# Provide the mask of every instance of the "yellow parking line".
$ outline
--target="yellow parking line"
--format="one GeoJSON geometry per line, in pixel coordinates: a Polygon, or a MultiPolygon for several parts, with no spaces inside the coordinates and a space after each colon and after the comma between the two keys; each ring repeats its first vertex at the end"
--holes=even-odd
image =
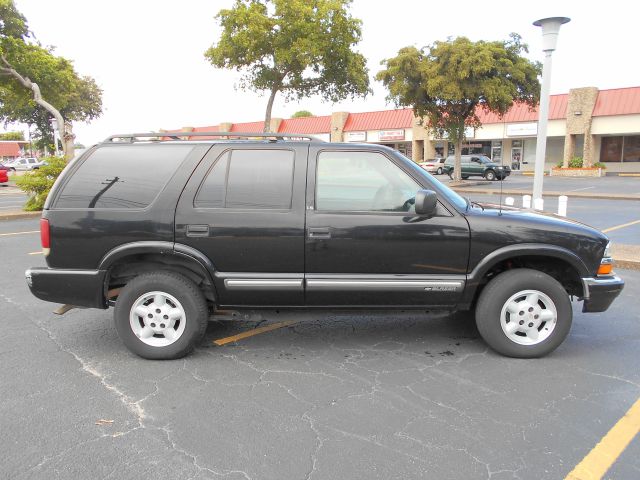
{"type": "Polygon", "coordinates": [[[639,398],[626,413],[611,429],[591,451],[568,475],[564,480],[596,480],[601,479],[637,434],[640,430],[640,400],[639,398]]]}
{"type": "Polygon", "coordinates": [[[0,233],[0,237],[6,236],[10,236],[26,234],[40,233],[39,229],[34,231],[28,231],[18,232],[4,233],[0,233]]]}
{"type": "Polygon", "coordinates": [[[251,330],[232,336],[212,341],[215,344],[220,346],[240,340],[256,335],[274,330],[297,323],[296,321],[282,321],[284,322],[279,322],[268,325],[251,330]]]}
{"type": "Polygon", "coordinates": [[[623,228],[640,223],[640,220],[635,220],[637,221],[634,221],[619,225],[602,230],[603,233],[607,233],[616,230],[623,228]]]}
{"type": "Polygon", "coordinates": [[[41,251],[35,251],[37,252],[31,252],[27,254],[29,255],[40,255],[44,253],[41,251]]]}

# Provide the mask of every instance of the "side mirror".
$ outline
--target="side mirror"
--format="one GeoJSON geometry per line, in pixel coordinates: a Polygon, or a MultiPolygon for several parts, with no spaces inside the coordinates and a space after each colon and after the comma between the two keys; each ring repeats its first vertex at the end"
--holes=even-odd
{"type": "Polygon", "coordinates": [[[419,215],[432,216],[436,213],[437,207],[437,196],[435,192],[431,190],[426,190],[424,189],[417,192],[415,198],[415,212],[419,215]]]}

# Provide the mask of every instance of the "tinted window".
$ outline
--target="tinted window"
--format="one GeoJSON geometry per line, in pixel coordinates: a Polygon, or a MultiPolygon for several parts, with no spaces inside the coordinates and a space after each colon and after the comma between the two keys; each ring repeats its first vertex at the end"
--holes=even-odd
{"type": "Polygon", "coordinates": [[[194,202],[195,207],[212,208],[219,208],[224,207],[225,203],[226,185],[226,178],[230,153],[226,151],[222,156],[217,159],[201,186],[194,202]]]}
{"type": "Polygon", "coordinates": [[[188,145],[132,145],[99,148],[87,158],[67,181],[56,203],[57,208],[144,208],[152,202],[193,147],[188,145]]]}
{"type": "Polygon", "coordinates": [[[413,199],[421,186],[382,154],[370,152],[321,152],[318,158],[316,186],[316,206],[317,210],[342,211],[366,211],[409,212],[414,211],[413,199]]]}
{"type": "Polygon", "coordinates": [[[218,159],[200,188],[194,203],[196,207],[205,207],[212,208],[221,207],[232,208],[287,209],[291,208],[294,164],[294,152],[286,150],[234,150],[225,154],[218,159]]]}

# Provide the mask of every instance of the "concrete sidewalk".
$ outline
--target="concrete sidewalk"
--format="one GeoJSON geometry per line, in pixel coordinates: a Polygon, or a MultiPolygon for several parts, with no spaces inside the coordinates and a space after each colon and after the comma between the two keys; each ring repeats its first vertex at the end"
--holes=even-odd
{"type": "MultiPolygon", "coordinates": [[[[567,195],[577,198],[585,198],[607,200],[636,200],[640,201],[640,194],[601,193],[574,192],[550,191],[545,190],[543,194],[544,197],[567,195]]],[[[479,182],[469,182],[469,184],[462,184],[450,185],[453,190],[459,193],[475,194],[500,195],[501,191],[500,188],[470,188],[482,184],[479,182]]],[[[502,195],[520,196],[525,195],[531,195],[531,189],[508,189],[506,188],[502,190],[502,195]]]]}

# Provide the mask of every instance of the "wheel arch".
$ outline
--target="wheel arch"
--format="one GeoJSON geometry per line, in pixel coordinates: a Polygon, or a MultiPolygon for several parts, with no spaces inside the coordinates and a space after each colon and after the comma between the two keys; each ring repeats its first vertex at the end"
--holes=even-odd
{"type": "Polygon", "coordinates": [[[584,263],[577,255],[566,248],[554,245],[538,244],[520,244],[503,247],[492,252],[483,258],[468,275],[462,303],[469,306],[474,303],[483,287],[496,275],[506,270],[514,268],[530,268],[542,271],[554,277],[564,285],[569,294],[581,297],[585,295],[582,278],[590,275],[589,270],[584,263]]]}
{"type": "Polygon", "coordinates": [[[214,280],[215,267],[208,257],[198,250],[186,245],[162,241],[144,241],[130,243],[118,246],[107,253],[100,262],[99,269],[106,271],[104,289],[105,297],[117,295],[117,289],[121,288],[133,278],[140,274],[155,270],[167,270],[182,274],[194,282],[203,292],[207,300],[214,303],[218,297],[215,287],[214,280]],[[107,294],[110,290],[115,292],[111,295],[107,294]]]}

